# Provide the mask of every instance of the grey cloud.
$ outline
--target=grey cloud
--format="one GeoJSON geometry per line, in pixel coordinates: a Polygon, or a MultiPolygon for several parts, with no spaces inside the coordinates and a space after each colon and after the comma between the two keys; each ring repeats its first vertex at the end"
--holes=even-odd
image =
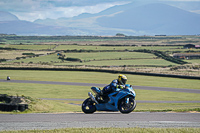
{"type": "MultiPolygon", "coordinates": [[[[12,13],[18,17],[20,19],[31,21],[33,21],[37,19],[54,18],[65,17],[72,17],[78,15],[82,13],[96,13],[106,9],[107,8],[111,7],[111,6],[124,4],[132,2],[141,2],[139,3],[161,1],[167,3],[167,1],[180,1],[178,0],[0,0],[0,10],[5,11],[12,13]]],[[[185,9],[190,6],[186,3],[185,5],[188,7],[184,7],[185,9]]],[[[199,10],[198,6],[195,10],[199,10]]],[[[177,3],[173,4],[172,2],[173,5],[177,5],[177,3]]],[[[195,9],[190,9],[191,11],[195,9]]],[[[194,4],[191,6],[194,7],[194,4]]]]}
{"type": "Polygon", "coordinates": [[[53,19],[61,17],[71,17],[76,16],[82,13],[96,13],[115,5],[124,4],[122,1],[118,2],[117,2],[113,0],[107,0],[103,2],[99,0],[13,0],[0,0],[0,10],[7,11],[12,13],[18,17],[20,19],[24,20],[33,21],[37,19],[40,19],[53,18],[53,19]]]}
{"type": "Polygon", "coordinates": [[[127,1],[128,0],[103,0],[105,1],[99,0],[0,0],[0,10],[9,11],[23,12],[24,11],[26,12],[40,10],[47,10],[52,8],[63,7],[63,8],[70,7],[81,6],[79,7],[86,6],[93,6],[98,4],[115,3],[123,3],[127,1]]]}

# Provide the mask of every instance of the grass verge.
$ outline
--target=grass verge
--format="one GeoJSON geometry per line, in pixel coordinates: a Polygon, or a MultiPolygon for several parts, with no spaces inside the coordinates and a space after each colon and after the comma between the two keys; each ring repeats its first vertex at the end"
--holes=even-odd
{"type": "MultiPolygon", "coordinates": [[[[84,99],[88,97],[88,92],[91,91],[91,86],[82,86],[62,85],[57,85],[39,84],[35,84],[29,83],[31,84],[21,83],[7,83],[2,82],[0,87],[1,91],[2,94],[15,95],[22,95],[29,96],[37,98],[53,98],[72,99],[84,99]]],[[[178,92],[180,93],[174,92],[163,91],[147,90],[138,90],[137,88],[136,93],[136,100],[140,100],[157,101],[200,101],[200,94],[196,93],[186,93],[178,92]]]]}
{"type": "MultiPolygon", "coordinates": [[[[113,74],[109,73],[93,72],[73,71],[38,71],[32,70],[34,71],[26,70],[0,70],[0,79],[6,79],[7,76],[11,76],[11,80],[25,80],[46,81],[51,81],[66,82],[70,82],[91,83],[96,83],[109,84],[112,80],[117,78],[119,74],[120,73],[113,74]]],[[[200,89],[199,87],[200,85],[199,80],[189,79],[172,78],[164,77],[145,76],[139,75],[135,75],[127,74],[125,75],[129,78],[127,83],[134,85],[141,86],[147,86],[164,87],[179,88],[196,89],[200,89]]]]}
{"type": "Polygon", "coordinates": [[[29,109],[28,109],[23,112],[22,112],[15,110],[11,112],[0,111],[0,113],[5,114],[14,114],[31,113],[62,113],[77,112],[81,112],[81,107],[74,104],[72,103],[74,102],[66,102],[68,101],[62,102],[54,100],[43,100],[39,99],[31,98],[32,99],[30,103],[29,104],[29,109]]]}
{"type": "Polygon", "coordinates": [[[66,129],[62,129],[46,130],[29,130],[11,131],[0,131],[0,133],[28,133],[26,132],[33,133],[46,133],[44,132],[53,133],[64,133],[68,132],[73,133],[108,133],[106,132],[113,133],[131,133],[135,132],[140,133],[198,133],[200,132],[200,128],[64,128],[66,129]]]}

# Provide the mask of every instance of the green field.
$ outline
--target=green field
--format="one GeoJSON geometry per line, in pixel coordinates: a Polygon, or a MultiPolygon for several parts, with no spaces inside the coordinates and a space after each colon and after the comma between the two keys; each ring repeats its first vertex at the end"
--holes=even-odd
{"type": "MultiPolygon", "coordinates": [[[[37,84],[33,84],[15,83],[1,83],[1,92],[2,92],[6,94],[14,95],[18,94],[23,95],[31,95],[32,97],[39,98],[60,98],[65,99],[63,98],[70,99],[85,99],[87,96],[87,92],[90,91],[91,86],[80,86],[60,85],[53,85],[37,84]]],[[[177,92],[168,92],[156,91],[150,90],[152,91],[141,90],[137,90],[136,88],[136,91],[137,95],[136,100],[140,100],[157,101],[200,101],[200,97],[199,96],[200,94],[186,93],[179,93],[177,96],[177,92]]]]}
{"type": "Polygon", "coordinates": [[[29,50],[47,50],[51,49],[55,47],[55,45],[45,45],[37,44],[39,45],[34,45],[28,44],[30,45],[7,45],[6,48],[11,48],[20,49],[24,50],[22,49],[29,50]]]}
{"type": "MultiPolygon", "coordinates": [[[[8,70],[0,70],[0,79],[5,79],[8,74],[11,78],[11,80],[24,80],[47,81],[69,82],[92,83],[96,83],[109,84],[113,79],[117,78],[118,74],[102,73],[95,72],[61,71],[26,71],[18,70],[20,71],[8,70]]],[[[34,98],[50,98],[73,99],[85,99],[88,97],[87,94],[90,90],[91,86],[81,86],[59,85],[35,84],[21,83],[17,83],[1,82],[0,90],[2,94],[17,95],[22,96],[20,95],[30,96],[34,98]]],[[[190,93],[183,93],[147,90],[141,90],[135,89],[136,93],[136,100],[143,101],[172,101],[172,103],[137,103],[136,111],[179,111],[194,110],[200,108],[199,103],[173,103],[173,101],[200,101],[200,94],[190,93]]],[[[149,76],[145,76],[131,75],[127,74],[129,84],[140,86],[150,86],[165,87],[178,88],[199,89],[199,80],[195,80],[172,78],[157,77],[149,76]]],[[[81,104],[82,101],[73,101],[61,100],[50,101],[40,100],[37,105],[33,104],[30,112],[81,112],[81,107],[74,104],[81,104]]]]}
{"type": "Polygon", "coordinates": [[[27,63],[31,62],[36,63],[47,62],[48,63],[57,62],[61,62],[61,60],[59,60],[57,56],[55,55],[57,54],[51,54],[53,55],[48,55],[37,57],[24,59],[9,61],[6,62],[9,63],[20,62],[18,63],[22,62],[27,63]]]}
{"type": "Polygon", "coordinates": [[[157,57],[152,54],[136,52],[119,52],[121,53],[113,52],[110,53],[106,52],[102,52],[98,53],[69,53],[65,54],[67,58],[68,57],[73,58],[78,58],[82,60],[82,62],[64,61],[58,58],[57,54],[53,54],[39,57],[30,58],[17,60],[9,61],[7,63],[21,62],[26,63],[32,62],[33,63],[37,63],[39,64],[43,62],[48,63],[55,65],[85,65],[104,66],[113,66],[132,65],[141,65],[160,66],[166,66],[175,65],[177,64],[161,59],[154,59],[157,57]]]}
{"type": "Polygon", "coordinates": [[[164,66],[162,67],[173,65],[175,64],[161,59],[138,59],[132,60],[128,59],[130,60],[110,60],[98,61],[92,60],[94,61],[79,62],[75,62],[59,63],[54,65],[87,65],[102,66],[117,66],[132,65],[144,65],[155,66],[153,65],[158,66],[164,66]]]}
{"type": "MultiPolygon", "coordinates": [[[[46,54],[50,52],[48,51],[35,51],[21,50],[15,51],[17,50],[0,50],[0,58],[3,59],[16,59],[16,57],[25,57],[27,56],[22,54],[24,53],[28,53],[41,54],[46,54]]],[[[7,62],[10,63],[10,61],[7,62]]],[[[21,60],[20,61],[21,63],[21,60]]]]}
{"type": "MultiPolygon", "coordinates": [[[[99,60],[103,60],[101,59],[107,60],[111,59],[114,60],[125,59],[129,58],[136,59],[147,59],[145,58],[152,59],[156,57],[156,56],[152,54],[136,52],[119,52],[121,53],[114,52],[108,53],[110,52],[99,52],[95,53],[66,53],[62,55],[65,55],[66,57],[79,58],[84,61],[87,61],[92,60],[90,61],[99,60]]],[[[57,61],[61,61],[61,60],[57,58],[60,57],[56,55],[58,54],[51,54],[53,55],[49,55],[42,57],[37,57],[29,59],[22,59],[18,61],[15,60],[14,62],[18,62],[22,61],[24,62],[28,62],[32,61],[32,62],[36,63],[40,61],[45,62],[57,61]]],[[[72,61],[71,63],[73,63],[72,61]]]]}
{"type": "Polygon", "coordinates": [[[192,60],[188,60],[186,61],[194,64],[200,64],[200,60],[199,59],[196,59],[192,60]]]}
{"type": "Polygon", "coordinates": [[[67,57],[80,58],[82,60],[92,60],[96,59],[94,60],[109,59],[117,59],[117,60],[121,58],[122,59],[132,58],[135,59],[140,59],[147,58],[152,59],[156,57],[155,55],[147,53],[135,52],[96,52],[94,53],[65,53],[64,55],[67,57]]]}
{"type": "MultiPolygon", "coordinates": [[[[118,74],[105,73],[97,72],[92,72],[72,71],[39,71],[19,70],[0,70],[0,79],[6,79],[7,76],[9,76],[14,80],[25,80],[46,81],[50,81],[67,82],[71,82],[90,83],[97,83],[108,84],[112,81],[110,80],[117,78],[118,74]]],[[[187,79],[173,78],[161,77],[147,76],[137,75],[133,75],[127,74],[128,79],[128,83],[133,85],[142,86],[147,86],[164,87],[179,88],[196,89],[200,89],[199,87],[200,83],[199,80],[187,79]]]]}
{"type": "Polygon", "coordinates": [[[73,49],[80,50],[127,50],[125,49],[130,50],[146,49],[157,50],[176,50],[174,49],[179,50],[184,47],[182,46],[163,46],[165,47],[161,46],[154,47],[148,46],[119,46],[121,45],[117,46],[100,46],[96,45],[98,46],[88,45],[60,45],[54,50],[75,50],[73,49]]]}
{"type": "Polygon", "coordinates": [[[22,67],[26,66],[37,67],[42,68],[40,67],[73,68],[84,68],[101,69],[102,67],[105,69],[120,70],[118,71],[124,70],[125,66],[127,71],[141,72],[148,73],[159,73],[181,75],[196,76],[200,77],[200,63],[199,59],[195,59],[187,60],[181,59],[179,60],[172,57],[174,53],[189,53],[191,54],[200,52],[200,49],[184,49],[184,45],[190,44],[200,45],[200,40],[199,36],[164,36],[160,37],[152,36],[127,36],[123,37],[115,36],[110,36],[105,37],[97,36],[22,36],[8,35],[6,36],[0,36],[0,67],[14,67],[12,66],[22,67]],[[42,54],[46,56],[30,56],[22,54],[27,53],[42,54]],[[179,69],[174,69],[177,65],[179,69]],[[76,60],[68,60],[70,59],[74,59],[76,60]],[[163,55],[159,54],[159,52],[163,55]]]}

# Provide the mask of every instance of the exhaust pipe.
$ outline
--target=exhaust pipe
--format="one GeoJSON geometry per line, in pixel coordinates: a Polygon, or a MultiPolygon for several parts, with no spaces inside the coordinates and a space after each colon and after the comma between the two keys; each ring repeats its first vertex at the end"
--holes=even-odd
{"type": "Polygon", "coordinates": [[[88,92],[88,96],[97,104],[99,104],[92,93],[90,92],[88,92]]]}

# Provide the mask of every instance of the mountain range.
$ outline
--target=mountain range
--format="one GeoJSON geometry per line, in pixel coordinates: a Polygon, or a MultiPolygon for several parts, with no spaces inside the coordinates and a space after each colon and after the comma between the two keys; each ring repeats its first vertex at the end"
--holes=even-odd
{"type": "Polygon", "coordinates": [[[193,13],[176,7],[165,4],[159,3],[150,3],[142,4],[131,3],[124,5],[120,5],[112,7],[98,13],[93,14],[85,13],[79,15],[71,18],[45,19],[41,20],[41,19],[36,20],[33,22],[19,20],[16,16],[8,12],[0,12],[0,33],[10,34],[25,35],[114,35],[117,33],[122,33],[126,35],[156,35],[160,34],[169,35],[191,35],[200,34],[200,14],[193,13]]]}

